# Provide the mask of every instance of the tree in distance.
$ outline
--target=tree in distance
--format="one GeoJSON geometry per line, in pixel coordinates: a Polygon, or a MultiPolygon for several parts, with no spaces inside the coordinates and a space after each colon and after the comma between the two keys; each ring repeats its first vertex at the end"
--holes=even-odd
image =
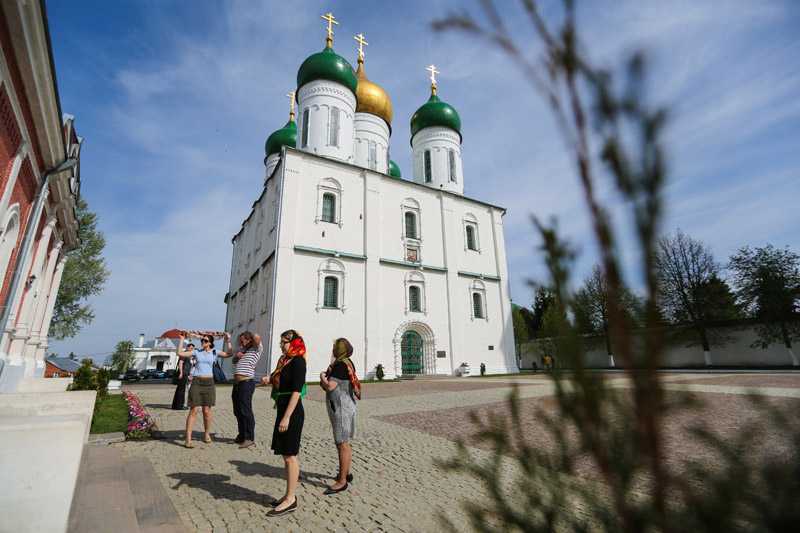
{"type": "Polygon", "coordinates": [[[97,215],[88,210],[88,203],[83,199],[79,199],[75,211],[79,226],[78,234],[79,240],[78,246],[67,254],[48,336],[58,340],[74,337],[82,328],[93,321],[94,315],[91,305],[85,301],[90,297],[100,293],[110,274],[105,259],[101,256],[106,244],[104,235],[98,228],[97,215]]]}
{"type": "Polygon", "coordinates": [[[716,345],[724,345],[729,339],[720,333],[710,333],[708,327],[715,322],[740,317],[741,313],[734,296],[727,285],[720,277],[721,266],[714,258],[710,248],[706,244],[687,235],[679,229],[675,234],[662,234],[656,241],[655,271],[660,289],[659,307],[670,322],[676,325],[686,325],[696,332],[696,336],[687,338],[689,344],[696,344],[698,340],[704,352],[706,365],[713,364],[710,351],[710,336],[716,345]]]}
{"type": "Polygon", "coordinates": [[[639,313],[637,307],[638,302],[632,291],[626,286],[622,285],[617,294],[612,291],[599,264],[595,264],[588,275],[584,279],[583,284],[574,296],[572,302],[576,328],[579,333],[587,334],[602,335],[611,367],[615,366],[612,345],[611,329],[612,323],[611,306],[613,302],[622,310],[624,319],[634,324],[639,313]]]}
{"type": "Polygon", "coordinates": [[[115,347],[115,350],[111,357],[111,365],[115,376],[123,373],[133,364],[134,360],[133,342],[128,340],[118,342],[115,347]]]}
{"type": "Polygon", "coordinates": [[[728,268],[734,272],[733,281],[737,290],[736,295],[749,314],[758,320],[756,327],[758,338],[751,346],[766,349],[769,345],[782,342],[786,348],[794,366],[800,365],[791,344],[800,339],[800,276],[800,257],[787,248],[779,249],[768,243],[764,248],[757,247],[753,249],[746,246],[730,257],[728,268]]]}

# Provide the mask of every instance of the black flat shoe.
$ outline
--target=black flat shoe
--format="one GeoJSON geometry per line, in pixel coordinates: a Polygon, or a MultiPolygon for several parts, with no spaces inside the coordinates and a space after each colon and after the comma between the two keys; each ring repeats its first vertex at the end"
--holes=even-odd
{"type": "Polygon", "coordinates": [[[297,509],[297,498],[293,503],[287,507],[279,511],[274,509],[265,514],[269,517],[275,517],[283,515],[288,513],[293,512],[297,509]]]}
{"type": "Polygon", "coordinates": [[[282,499],[276,500],[269,503],[268,505],[274,508],[281,504],[284,501],[283,498],[282,499]]]}
{"type": "Polygon", "coordinates": [[[352,473],[346,475],[346,480],[348,483],[353,482],[353,478],[354,480],[352,473]]]}
{"type": "Polygon", "coordinates": [[[325,495],[329,495],[338,493],[347,490],[348,486],[347,482],[343,487],[342,487],[338,489],[333,489],[329,487],[325,490],[323,494],[325,495]]]}

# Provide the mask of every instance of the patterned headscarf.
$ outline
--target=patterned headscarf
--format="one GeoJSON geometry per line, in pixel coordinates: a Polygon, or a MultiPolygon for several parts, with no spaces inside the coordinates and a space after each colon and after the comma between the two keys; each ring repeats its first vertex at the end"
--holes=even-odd
{"type": "Polygon", "coordinates": [[[336,363],[341,361],[345,363],[348,369],[349,378],[356,396],[360,401],[361,397],[361,385],[356,375],[353,364],[350,359],[354,349],[347,339],[343,338],[339,338],[334,342],[333,353],[334,360],[325,372],[326,377],[332,374],[333,367],[336,363]]]}
{"type": "MultiPolygon", "coordinates": [[[[275,370],[270,376],[269,381],[275,391],[278,390],[280,383],[280,374],[283,368],[292,358],[297,357],[305,358],[306,354],[306,348],[303,339],[296,330],[289,330],[287,337],[291,336],[289,346],[286,355],[282,355],[278,362],[275,370]]],[[[283,340],[284,335],[281,335],[281,339],[283,340]]]]}

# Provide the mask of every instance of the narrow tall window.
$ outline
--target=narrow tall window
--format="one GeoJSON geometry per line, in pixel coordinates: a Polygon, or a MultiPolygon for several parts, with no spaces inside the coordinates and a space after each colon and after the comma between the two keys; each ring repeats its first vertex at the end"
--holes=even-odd
{"type": "Polygon", "coordinates": [[[456,182],[456,166],[455,153],[453,149],[448,149],[449,161],[449,180],[452,182],[456,182]]]}
{"type": "Polygon", "coordinates": [[[332,146],[339,146],[339,109],[334,107],[330,109],[330,117],[329,124],[330,126],[329,143],[332,146]]]}
{"type": "Polygon", "coordinates": [[[418,239],[417,232],[416,215],[411,212],[405,212],[405,234],[406,238],[418,239]]]}
{"type": "Polygon", "coordinates": [[[473,305],[473,313],[475,318],[485,318],[483,307],[483,303],[482,298],[480,293],[476,292],[472,293],[473,305]]]}
{"type": "Polygon", "coordinates": [[[410,311],[421,312],[421,307],[420,288],[412,285],[409,289],[409,307],[410,311]]]}
{"type": "Polygon", "coordinates": [[[370,140],[369,145],[369,169],[373,170],[377,170],[377,147],[376,142],[370,140]]]}
{"type": "Polygon", "coordinates": [[[336,204],[336,199],[334,195],[330,193],[326,193],[323,195],[322,216],[322,221],[334,223],[336,222],[336,216],[335,212],[336,204]]]}
{"type": "Polygon", "coordinates": [[[466,232],[467,248],[470,250],[477,250],[475,235],[475,228],[470,225],[466,225],[466,232]]]}
{"type": "Polygon", "coordinates": [[[338,308],[338,278],[330,276],[324,279],[324,295],[323,306],[327,308],[338,308]]]}
{"type": "Polygon", "coordinates": [[[424,155],[424,178],[426,183],[430,183],[432,180],[431,157],[431,153],[430,150],[425,150],[424,155]]]}
{"type": "Polygon", "coordinates": [[[309,109],[304,109],[302,117],[302,127],[301,144],[301,148],[305,148],[308,146],[309,128],[309,109]]]}

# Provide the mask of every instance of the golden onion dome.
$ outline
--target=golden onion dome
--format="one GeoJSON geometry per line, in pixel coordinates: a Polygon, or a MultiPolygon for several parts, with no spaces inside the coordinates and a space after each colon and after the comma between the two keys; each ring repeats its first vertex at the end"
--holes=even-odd
{"type": "Polygon", "coordinates": [[[358,62],[359,65],[356,73],[356,77],[358,81],[357,92],[357,103],[356,112],[365,112],[373,114],[385,120],[390,127],[393,115],[393,111],[391,101],[385,91],[378,85],[370,81],[365,74],[363,67],[363,59],[359,57],[358,62]]]}

